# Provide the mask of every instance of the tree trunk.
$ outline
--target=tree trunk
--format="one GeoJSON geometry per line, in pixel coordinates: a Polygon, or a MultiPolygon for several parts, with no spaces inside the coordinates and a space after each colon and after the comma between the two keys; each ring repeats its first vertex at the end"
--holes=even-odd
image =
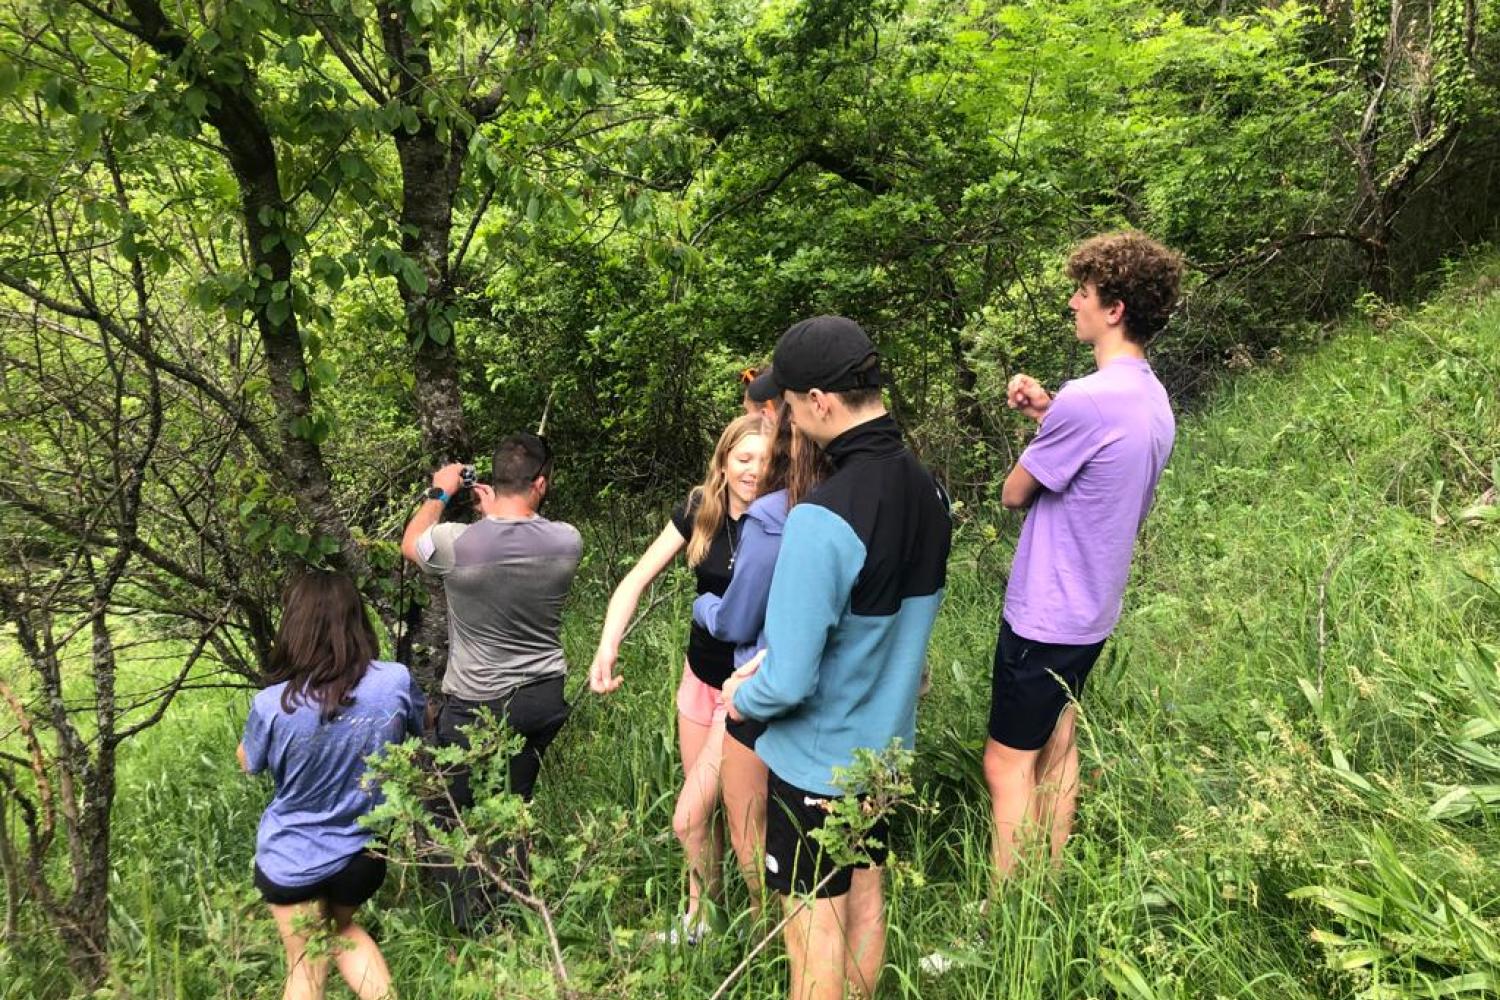
{"type": "Polygon", "coordinates": [[[402,251],[419,265],[428,286],[420,291],[401,282],[409,338],[416,346],[414,400],[424,448],[435,464],[473,460],[472,447],[465,426],[453,326],[455,316],[450,267],[453,209],[465,157],[465,144],[457,137],[447,143],[440,142],[435,124],[425,119],[415,135],[395,139],[403,176],[402,251]]]}
{"type": "MultiPolygon", "coordinates": [[[[425,289],[400,281],[409,343],[414,344],[414,406],[426,456],[433,467],[453,461],[472,463],[475,457],[464,419],[454,324],[457,319],[451,275],[451,241],[454,206],[467,153],[468,131],[454,123],[446,141],[435,119],[424,111],[422,96],[432,69],[425,40],[409,35],[396,8],[381,3],[379,10],[383,48],[392,65],[398,69],[399,96],[418,110],[419,127],[413,135],[398,131],[394,137],[402,173],[401,251],[417,264],[425,279],[425,289]]],[[[440,581],[426,577],[420,582],[427,594],[425,613],[414,604],[405,609],[403,655],[422,689],[436,694],[447,664],[447,605],[440,581]]]]}
{"type": "Polygon", "coordinates": [[[183,58],[189,47],[188,35],[169,20],[157,0],[125,0],[136,23],[126,27],[141,40],[169,58],[182,61],[193,81],[213,95],[205,110],[205,120],[217,130],[239,187],[252,273],[263,264],[270,277],[259,276],[260,287],[282,299],[258,298],[254,316],[265,354],[284,455],[281,472],[287,480],[301,514],[317,532],[338,541],[336,562],[344,569],[362,577],[368,571],[367,560],[333,501],[330,477],[313,434],[313,407],[296,311],[290,307],[278,318],[282,301],[290,306],[293,293],[293,257],[289,244],[288,207],[282,195],[278,160],[270,130],[254,98],[255,78],[250,65],[239,61],[221,76],[208,70],[193,70],[194,61],[183,58]]]}
{"type": "MultiPolygon", "coordinates": [[[[453,461],[472,463],[475,459],[464,419],[454,328],[454,297],[450,269],[453,210],[466,148],[456,136],[449,144],[440,143],[435,125],[424,118],[417,134],[396,139],[403,178],[402,251],[417,263],[426,279],[426,289],[419,290],[401,282],[409,339],[414,345],[414,403],[424,450],[433,468],[453,461]]],[[[436,694],[445,670],[448,644],[446,599],[441,582],[428,576],[421,579],[427,598],[424,614],[413,604],[404,626],[408,638],[405,661],[424,690],[436,694]]]]}

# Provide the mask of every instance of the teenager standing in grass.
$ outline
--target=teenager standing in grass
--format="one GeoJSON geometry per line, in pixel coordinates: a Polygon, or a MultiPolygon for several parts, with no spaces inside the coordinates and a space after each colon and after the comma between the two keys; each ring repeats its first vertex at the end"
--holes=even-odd
{"type": "Polygon", "coordinates": [[[243,769],[252,774],[270,770],[276,791],[258,826],[254,881],[271,911],[286,950],[288,969],[283,1000],[322,998],[331,957],[348,986],[363,1000],[393,996],[389,971],[376,942],[353,920],[355,911],[375,893],[385,878],[386,862],[365,849],[372,835],[359,821],[374,806],[373,793],[362,786],[366,757],[409,735],[420,735],[424,702],[404,665],[374,660],[379,647],[364,604],[351,579],[342,573],[310,572],[297,579],[286,592],[281,625],[270,656],[270,685],[254,697],[237,756],[243,769]],[[310,935],[324,927],[335,937],[328,952],[308,954],[310,935]]]}
{"type": "Polygon", "coordinates": [[[1077,288],[1070,300],[1078,340],[1092,347],[1097,371],[1064,384],[1053,398],[1029,375],[1013,376],[1007,388],[1007,404],[1040,423],[1039,430],[1003,483],[1002,502],[1009,509],[1027,511],[1008,583],[993,668],[992,703],[983,765],[992,803],[994,868],[1001,880],[1015,867],[1018,841],[1029,827],[1048,841],[1054,863],[1059,861],[1075,815],[1079,769],[1073,706],[1119,617],[1135,540],[1173,446],[1175,425],[1167,395],[1146,359],[1146,347],[1166,323],[1177,297],[1183,263],[1178,255],[1138,232],[1099,235],[1077,246],[1066,267],[1077,288]]]}
{"type": "MultiPolygon", "coordinates": [[[[684,548],[696,576],[697,593],[722,594],[728,586],[738,555],[743,515],[757,496],[770,430],[760,415],[745,415],[731,422],[720,435],[702,482],[673,512],[667,525],[617,587],[610,599],[600,641],[590,671],[590,688],[600,695],[614,691],[624,679],[614,673],[620,645],[644,591],[684,548]]],[[[734,644],[719,640],[696,622],[692,625],[683,673],[677,693],[679,747],[685,779],[674,809],[673,828],[685,852],[689,873],[689,908],[667,937],[695,944],[711,927],[707,901],[717,900],[722,852],[721,837],[713,822],[720,789],[720,765],[726,714],[720,700],[720,688],[734,669],[734,644]]]]}
{"type": "MultiPolygon", "coordinates": [[[[943,594],[952,531],[947,500],[931,476],[904,446],[900,429],[883,408],[878,354],[865,332],[849,319],[825,315],[796,324],[781,337],[774,354],[771,374],[798,429],[823,448],[835,471],[788,514],[765,617],[767,648],[757,670],[750,664],[724,685],[732,717],[766,721],[756,749],[770,769],[765,840],[766,886],[782,894],[814,897],[809,901],[789,898],[785,940],[790,962],[792,998],[840,998],[852,990],[872,997],[884,962],[883,845],[871,851],[872,867],[835,867],[812,836],[826,821],[829,802],[840,796],[833,770],[853,766],[857,748],[884,749],[895,739],[911,750],[915,735],[915,710],[928,640],[943,594]]],[[[888,834],[883,821],[870,835],[883,842],[888,834]]]]}
{"type": "MultiPolygon", "coordinates": [[[[760,484],[761,495],[747,508],[732,578],[724,594],[704,593],[694,602],[694,620],[718,639],[735,644],[735,666],[746,664],[764,647],[764,622],[771,581],[779,554],[786,515],[827,473],[827,461],[820,450],[793,427],[789,411],[782,407],[776,418],[776,431],[760,484]]],[[[759,912],[761,892],[761,843],[764,827],[768,770],[753,748],[765,724],[751,720],[729,720],[725,727],[720,776],[726,822],[729,827],[731,845],[750,892],[752,912],[759,912]]],[[[764,384],[747,388],[747,396],[765,395],[764,384]]]]}

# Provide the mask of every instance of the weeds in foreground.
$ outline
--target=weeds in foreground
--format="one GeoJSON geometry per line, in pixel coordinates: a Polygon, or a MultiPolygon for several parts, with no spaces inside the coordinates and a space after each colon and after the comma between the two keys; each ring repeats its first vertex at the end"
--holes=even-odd
{"type": "MultiPolygon", "coordinates": [[[[931,810],[901,812],[894,821],[886,995],[911,997],[1416,998],[1494,994],[1500,922],[1500,808],[1485,790],[1497,784],[1500,621],[1500,522],[1488,513],[1500,465],[1500,299],[1491,283],[1481,298],[1464,287],[1379,331],[1353,323],[1311,355],[1237,378],[1204,413],[1182,420],[1179,444],[1143,537],[1126,616],[1089,684],[1079,824],[1061,872],[1027,868],[988,909],[988,817],[978,765],[1000,591],[1017,523],[974,518],[961,525],[945,605],[930,653],[934,689],[923,705],[911,782],[931,810]],[[933,952],[948,956],[940,973],[922,967],[933,952]]],[[[729,933],[700,948],[647,947],[644,939],[680,909],[685,886],[669,819],[677,783],[672,694],[686,629],[688,589],[684,586],[640,625],[623,666],[628,681],[607,705],[575,687],[576,712],[549,754],[531,820],[537,881],[553,895],[556,935],[575,989],[631,997],[709,996],[754,946],[729,933]]],[[[160,736],[125,759],[116,820],[113,994],[136,997],[274,997],[279,990],[280,944],[248,880],[255,822],[267,791],[235,773],[232,756],[244,705],[205,697],[164,721],[160,736]]],[[[440,901],[412,872],[397,870],[367,916],[405,997],[555,996],[544,931],[524,918],[474,940],[453,933],[440,901]]],[[[0,998],[69,996],[73,985],[21,911],[16,936],[0,949],[0,998]]],[[[586,663],[607,587],[584,580],[566,634],[571,662],[586,663]]],[[[756,954],[724,995],[758,999],[784,988],[779,947],[756,954]]]]}

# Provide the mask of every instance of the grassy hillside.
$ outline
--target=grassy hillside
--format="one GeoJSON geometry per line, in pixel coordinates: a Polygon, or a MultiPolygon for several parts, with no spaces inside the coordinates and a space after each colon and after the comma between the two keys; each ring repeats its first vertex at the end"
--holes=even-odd
{"type": "MultiPolygon", "coordinates": [[[[1380,311],[1347,323],[1299,357],[1242,374],[1202,412],[1186,419],[1144,538],[1124,620],[1096,673],[1085,710],[1085,789],[1078,829],[1063,872],[1030,871],[985,909],[986,806],[979,766],[994,630],[1017,521],[997,510],[967,511],[933,650],[934,689],[922,709],[917,775],[924,803],[898,819],[886,995],[933,997],[1232,997],[1477,996],[1500,991],[1500,507],[1500,259],[1459,270],[1445,293],[1409,315],[1380,311]]],[[[608,702],[587,695],[579,668],[569,684],[578,708],[542,775],[538,854],[554,858],[566,955],[586,991],[624,996],[707,996],[745,952],[738,936],[686,951],[645,942],[681,906],[681,858],[668,830],[676,781],[672,696],[686,630],[688,586],[677,576],[673,595],[632,635],[623,658],[626,686],[608,702]],[[569,858],[584,835],[593,845],[585,858],[569,858]]],[[[280,945],[248,882],[255,823],[268,790],[236,773],[231,759],[245,700],[198,701],[158,729],[126,759],[118,811],[117,994],[138,997],[278,997],[280,945]]],[[[455,936],[413,874],[393,871],[372,918],[405,997],[546,996],[550,989],[542,938],[523,920],[478,943],[455,936]]],[[[63,996],[69,989],[39,943],[1,954],[0,997],[63,996]]],[[[567,638],[575,668],[588,662],[604,598],[597,581],[578,595],[567,638]]],[[[731,993],[748,999],[776,993],[785,973],[773,948],[731,993]]]]}

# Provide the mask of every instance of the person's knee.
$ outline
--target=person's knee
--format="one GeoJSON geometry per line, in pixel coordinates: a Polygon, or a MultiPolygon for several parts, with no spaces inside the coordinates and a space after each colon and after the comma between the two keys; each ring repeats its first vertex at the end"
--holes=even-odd
{"type": "Polygon", "coordinates": [[[1042,751],[1042,756],[1049,772],[1075,760],[1077,751],[1075,718],[1074,709],[1069,707],[1062,715],[1042,751]]]}
{"type": "Polygon", "coordinates": [[[685,844],[702,835],[705,824],[702,817],[698,816],[698,811],[684,803],[680,803],[673,816],[673,832],[679,842],[685,844]]]}
{"type": "Polygon", "coordinates": [[[1037,754],[1033,751],[1022,751],[1007,747],[990,738],[986,743],[983,759],[983,771],[986,781],[992,789],[1020,778],[1029,778],[1032,774],[1037,754]]]}
{"type": "Polygon", "coordinates": [[[742,822],[736,822],[732,813],[726,809],[730,843],[742,867],[751,862],[750,857],[754,844],[749,831],[742,822]]]}

